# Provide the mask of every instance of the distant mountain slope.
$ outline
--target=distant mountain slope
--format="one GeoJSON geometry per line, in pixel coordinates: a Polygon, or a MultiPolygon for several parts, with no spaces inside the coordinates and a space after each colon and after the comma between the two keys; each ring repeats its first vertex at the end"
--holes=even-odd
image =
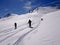
{"type": "Polygon", "coordinates": [[[36,11],[41,14],[46,14],[52,12],[59,10],[59,9],[56,8],[58,7],[51,7],[47,6],[49,7],[37,7],[36,10],[35,8],[33,12],[37,12],[36,11]]]}

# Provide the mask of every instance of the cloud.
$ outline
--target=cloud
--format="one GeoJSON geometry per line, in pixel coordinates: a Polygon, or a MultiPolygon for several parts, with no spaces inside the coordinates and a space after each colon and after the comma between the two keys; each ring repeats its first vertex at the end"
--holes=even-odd
{"type": "Polygon", "coordinates": [[[24,8],[27,9],[31,9],[32,8],[31,3],[31,1],[27,1],[25,4],[24,8]]]}

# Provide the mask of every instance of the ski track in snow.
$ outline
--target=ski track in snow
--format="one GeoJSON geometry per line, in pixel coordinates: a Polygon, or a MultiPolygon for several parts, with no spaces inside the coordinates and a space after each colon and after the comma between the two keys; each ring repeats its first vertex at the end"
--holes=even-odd
{"type": "MultiPolygon", "coordinates": [[[[23,28],[18,30],[17,32],[12,34],[8,36],[2,40],[0,40],[0,43],[12,36],[21,31],[22,31],[28,27],[29,26],[27,26],[23,28]]],[[[5,36],[9,34],[10,33],[6,34],[5,36]]],[[[34,24],[33,22],[32,26],[34,24]]],[[[26,25],[26,24],[25,23],[25,25],[26,25]]],[[[29,32],[30,32],[30,31],[29,30],[29,32]]]]}
{"type": "MultiPolygon", "coordinates": [[[[14,27],[10,28],[6,30],[0,31],[0,37],[6,35],[10,34],[11,31],[14,31],[14,27]],[[2,34],[1,35],[1,33],[2,33],[2,34]]],[[[17,26],[20,27],[24,27],[22,26],[29,24],[27,23],[25,24],[17,26]]],[[[33,23],[32,22],[32,24],[33,24],[33,23]]]]}
{"type": "Polygon", "coordinates": [[[38,28],[39,24],[40,26],[40,21],[38,25],[37,23],[37,26],[33,28],[29,31],[21,36],[19,38],[13,45],[19,45],[19,44],[23,39],[23,38],[33,31],[37,28],[38,28]]]}
{"type": "MultiPolygon", "coordinates": [[[[1,35],[0,34],[0,38],[1,36],[5,36],[10,34],[14,32],[8,32],[8,33],[1,35]]],[[[26,26],[26,27],[20,29],[20,31],[22,31],[28,27],[29,26],[23,25],[26,26]]],[[[34,24],[33,22],[32,26],[34,24]]],[[[17,29],[16,31],[18,31],[17,29]]],[[[22,27],[23,27],[23,26],[22,25],[22,27]]],[[[14,31],[14,30],[13,29],[13,31],[14,31]]]]}
{"type": "MultiPolygon", "coordinates": [[[[10,33],[11,31],[14,31],[14,29],[13,29],[14,27],[8,29],[0,32],[0,33],[4,33],[3,35],[0,34],[0,36],[2,36],[10,33]],[[6,33],[6,34],[5,34],[6,33]]],[[[24,26],[28,24],[24,24],[17,27],[22,27],[24,25],[24,26]]],[[[16,30],[16,29],[15,30],[16,30]]]]}
{"type": "Polygon", "coordinates": [[[2,40],[0,40],[0,43],[12,36],[21,31],[22,31],[28,27],[28,26],[25,27],[18,30],[19,31],[15,30],[18,31],[12,34],[10,33],[8,33],[12,35],[9,35],[5,38],[2,40]]]}
{"type": "Polygon", "coordinates": [[[12,34],[8,33],[11,35],[9,35],[5,38],[2,40],[0,40],[0,43],[12,36],[21,31],[22,30],[26,29],[28,27],[24,27],[24,28],[19,30],[16,32],[12,34]]]}
{"type": "MultiPolygon", "coordinates": [[[[0,31],[0,33],[3,33],[6,32],[4,33],[14,30],[14,27],[10,27],[9,29],[6,29],[2,31],[0,31]]],[[[20,25],[18,27],[22,26],[27,24],[28,23],[20,25]]],[[[36,18],[34,17],[38,18],[35,16],[34,16],[30,17],[31,18],[36,18]]],[[[29,17],[27,18],[29,19],[29,17]]]]}
{"type": "MultiPolygon", "coordinates": [[[[6,35],[10,34],[10,33],[15,30],[17,29],[12,30],[10,27],[8,31],[8,29],[3,31],[0,33],[0,37],[6,35]],[[1,34],[1,33],[5,33],[2,35],[1,34]],[[4,31],[5,31],[6,32],[4,32],[4,31]]],[[[21,25],[18,26],[18,28],[25,26],[26,26],[26,27],[23,28],[23,29],[27,27],[27,26],[25,25],[28,25],[28,23],[21,25]]],[[[34,24],[33,22],[32,25],[34,24]]],[[[12,28],[14,28],[13,26],[12,28]]],[[[21,29],[20,31],[22,31],[21,29]]]]}
{"type": "MultiPolygon", "coordinates": [[[[9,39],[11,37],[15,35],[19,32],[24,30],[28,28],[28,23],[24,23],[24,24],[18,26],[18,29],[14,30],[13,28],[15,27],[9,27],[9,29],[6,30],[0,31],[0,37],[4,37],[3,39],[0,40],[0,43],[1,43],[7,39],[9,39]],[[20,27],[23,27],[23,28],[20,28],[20,27]],[[15,31],[14,33],[13,31],[15,31]],[[3,34],[1,35],[1,33],[3,34]],[[5,38],[4,36],[6,36],[5,38]],[[24,27],[23,26],[24,26],[24,27]]],[[[39,23],[37,23],[37,26],[31,29],[31,30],[20,36],[19,39],[13,45],[18,45],[20,41],[21,42],[21,40],[23,40],[24,37],[27,36],[30,32],[34,31],[39,26],[40,23],[40,18],[38,17],[39,18],[39,23]]],[[[35,25],[35,23],[32,23],[32,25],[35,25]]],[[[32,16],[31,18],[35,16],[32,16]]],[[[8,45],[10,45],[9,43],[8,45]]],[[[36,17],[35,17],[36,18],[36,17]]],[[[29,18],[28,18],[29,19],[29,18]]]]}

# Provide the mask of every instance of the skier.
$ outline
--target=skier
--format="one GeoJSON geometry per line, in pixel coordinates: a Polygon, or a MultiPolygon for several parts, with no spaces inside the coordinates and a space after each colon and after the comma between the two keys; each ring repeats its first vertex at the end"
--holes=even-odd
{"type": "Polygon", "coordinates": [[[15,29],[17,29],[17,23],[14,23],[15,29]]]}
{"type": "Polygon", "coordinates": [[[43,18],[41,18],[41,21],[43,21],[43,18]]]}
{"type": "Polygon", "coordinates": [[[31,26],[31,22],[33,22],[29,19],[28,23],[30,28],[34,28],[32,27],[31,26]]]}

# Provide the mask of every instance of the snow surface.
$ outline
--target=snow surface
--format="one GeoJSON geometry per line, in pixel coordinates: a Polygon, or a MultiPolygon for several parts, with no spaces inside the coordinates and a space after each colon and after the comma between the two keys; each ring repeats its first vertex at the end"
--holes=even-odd
{"type": "Polygon", "coordinates": [[[21,15],[20,16],[16,14],[11,14],[11,16],[9,17],[4,18],[0,19],[0,45],[60,45],[60,10],[59,10],[52,12],[44,14],[45,15],[41,14],[39,14],[39,12],[34,11],[34,12],[21,15]],[[28,24],[28,20],[31,19],[32,21],[32,27],[34,28],[29,28],[28,24]],[[15,21],[17,23],[18,27],[17,29],[14,29],[14,25],[15,21]],[[43,21],[41,21],[41,18],[43,18],[43,21]],[[44,15],[42,16],[40,15],[44,15]]]}

